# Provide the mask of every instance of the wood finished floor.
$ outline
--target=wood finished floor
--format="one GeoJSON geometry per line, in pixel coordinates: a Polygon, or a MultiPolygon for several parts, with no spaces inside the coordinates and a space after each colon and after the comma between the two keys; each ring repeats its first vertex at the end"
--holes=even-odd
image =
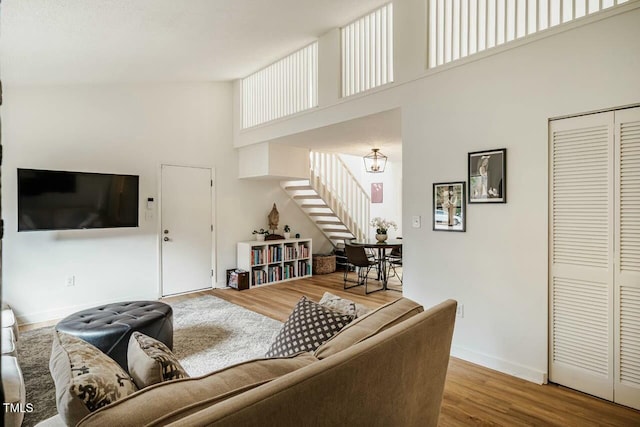
{"type": "MultiPolygon", "coordinates": [[[[320,275],[305,279],[254,288],[250,290],[238,291],[227,289],[218,289],[210,291],[216,296],[264,315],[280,321],[285,321],[299,299],[304,295],[315,301],[319,301],[325,292],[329,291],[334,294],[364,305],[370,308],[376,308],[386,303],[397,299],[403,296],[401,292],[389,290],[376,292],[366,295],[362,286],[357,287],[347,290],[343,290],[343,273],[334,273],[327,275],[320,275]]],[[[399,282],[392,278],[389,282],[389,286],[399,290],[399,282]]],[[[370,281],[370,290],[378,287],[377,281],[370,281]]],[[[353,272],[350,277],[354,278],[353,272]]]]}
{"type": "MultiPolygon", "coordinates": [[[[441,427],[468,426],[613,426],[625,427],[640,426],[640,412],[557,385],[539,385],[498,372],[452,357],[450,361],[439,423],[441,427]]],[[[226,300],[280,321],[285,321],[300,296],[306,295],[317,302],[326,290],[373,308],[401,297],[400,292],[384,291],[366,295],[361,287],[343,291],[342,273],[335,273],[242,291],[219,289],[207,292],[226,300]]]]}

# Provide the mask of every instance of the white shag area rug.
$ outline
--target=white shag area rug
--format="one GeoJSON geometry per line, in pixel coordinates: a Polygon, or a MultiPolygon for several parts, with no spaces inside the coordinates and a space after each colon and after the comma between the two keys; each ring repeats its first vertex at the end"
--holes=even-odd
{"type": "Polygon", "coordinates": [[[208,295],[171,304],[174,317],[174,352],[187,372],[192,376],[202,375],[246,360],[263,357],[279,331],[282,323],[216,297],[208,295]]]}

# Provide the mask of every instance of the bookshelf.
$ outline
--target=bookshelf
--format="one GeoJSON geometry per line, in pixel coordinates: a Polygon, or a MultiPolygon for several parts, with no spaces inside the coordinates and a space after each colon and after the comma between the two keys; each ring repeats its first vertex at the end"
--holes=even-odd
{"type": "Polygon", "coordinates": [[[262,241],[253,241],[237,242],[237,264],[238,268],[249,271],[249,288],[259,286],[310,277],[312,273],[312,239],[286,239],[282,240],[262,241]]]}

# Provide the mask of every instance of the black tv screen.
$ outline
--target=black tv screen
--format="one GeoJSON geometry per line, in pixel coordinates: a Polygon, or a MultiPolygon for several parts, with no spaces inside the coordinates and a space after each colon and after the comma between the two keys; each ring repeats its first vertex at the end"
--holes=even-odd
{"type": "Polygon", "coordinates": [[[122,175],[28,169],[18,169],[18,231],[83,229],[125,227],[138,227],[138,207],[139,177],[134,175],[122,175]]]}

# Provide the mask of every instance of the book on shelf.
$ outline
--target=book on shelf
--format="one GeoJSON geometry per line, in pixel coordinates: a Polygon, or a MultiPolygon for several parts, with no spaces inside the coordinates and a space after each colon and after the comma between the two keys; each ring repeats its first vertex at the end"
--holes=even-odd
{"type": "Polygon", "coordinates": [[[270,263],[276,262],[280,262],[282,259],[282,247],[278,246],[270,246],[268,249],[268,258],[270,263]]]}
{"type": "Polygon", "coordinates": [[[268,282],[273,282],[282,280],[282,266],[270,266],[268,269],[268,282]]]}
{"type": "Polygon", "coordinates": [[[309,247],[304,244],[300,244],[299,243],[297,252],[298,252],[297,257],[300,258],[308,258],[309,256],[309,247]]]}
{"type": "Polygon", "coordinates": [[[311,262],[310,264],[308,260],[302,260],[298,261],[298,275],[299,277],[309,275],[311,275],[311,262]]]}
{"type": "Polygon", "coordinates": [[[284,260],[287,261],[292,260],[296,258],[296,250],[294,246],[287,246],[283,249],[285,249],[284,256],[284,260]]]}
{"type": "Polygon", "coordinates": [[[257,265],[266,263],[267,255],[266,249],[262,248],[254,248],[251,250],[252,258],[252,265],[257,265]]]}
{"type": "Polygon", "coordinates": [[[285,264],[284,267],[283,278],[286,279],[296,278],[295,272],[295,270],[293,264],[285,264]]]}
{"type": "Polygon", "coordinates": [[[264,270],[258,269],[254,270],[253,271],[253,284],[255,285],[259,285],[263,284],[267,282],[267,274],[264,270]]]}

